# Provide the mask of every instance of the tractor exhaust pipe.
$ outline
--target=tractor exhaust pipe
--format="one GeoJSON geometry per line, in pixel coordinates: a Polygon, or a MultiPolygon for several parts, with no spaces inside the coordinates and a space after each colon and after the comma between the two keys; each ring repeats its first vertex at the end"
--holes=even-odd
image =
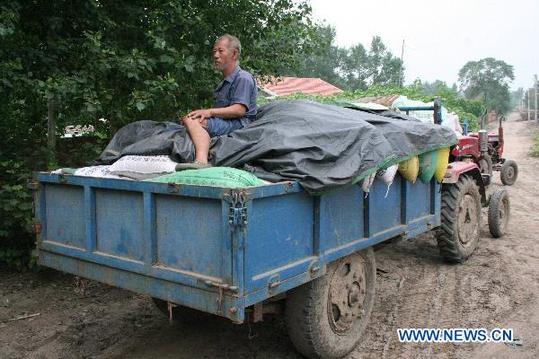
{"type": "Polygon", "coordinates": [[[480,118],[480,130],[478,131],[479,141],[480,151],[482,155],[483,155],[487,154],[488,150],[488,133],[486,127],[487,112],[486,109],[484,113],[480,118]]]}
{"type": "Polygon", "coordinates": [[[486,154],[488,151],[488,135],[487,130],[483,129],[482,129],[478,131],[479,139],[480,151],[482,155],[486,154]]]}

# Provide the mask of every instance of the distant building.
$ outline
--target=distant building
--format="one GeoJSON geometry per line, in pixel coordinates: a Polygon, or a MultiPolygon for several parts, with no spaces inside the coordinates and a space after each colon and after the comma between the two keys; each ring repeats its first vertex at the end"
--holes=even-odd
{"type": "Polygon", "coordinates": [[[331,84],[319,78],[309,78],[287,77],[280,77],[272,79],[268,82],[263,83],[259,82],[259,86],[265,97],[277,97],[300,93],[310,95],[314,95],[329,96],[343,92],[342,90],[331,84]]]}

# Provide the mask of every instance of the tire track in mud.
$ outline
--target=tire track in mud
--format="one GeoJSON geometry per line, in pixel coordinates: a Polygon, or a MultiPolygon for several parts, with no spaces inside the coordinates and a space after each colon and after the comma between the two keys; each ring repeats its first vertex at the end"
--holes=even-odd
{"type": "Polygon", "coordinates": [[[420,257],[414,262],[414,266],[406,268],[406,275],[402,293],[397,297],[399,310],[399,314],[395,323],[391,328],[387,328],[392,340],[384,349],[383,356],[386,358],[431,357],[433,350],[432,344],[412,344],[398,342],[397,333],[397,328],[422,328],[437,327],[440,315],[443,309],[444,302],[449,298],[446,293],[447,289],[445,285],[447,275],[446,270],[435,263],[423,263],[420,257]]]}
{"type": "Polygon", "coordinates": [[[363,343],[349,358],[429,358],[433,357],[452,358],[459,352],[465,353],[473,350],[476,345],[459,346],[449,343],[398,343],[397,328],[443,328],[482,327],[493,328],[496,319],[509,314],[513,308],[512,297],[519,293],[515,289],[515,280],[511,276],[511,263],[503,258],[503,249],[497,248],[499,243],[489,237],[487,225],[483,220],[480,244],[476,252],[466,263],[458,265],[446,264],[439,255],[437,246],[432,234],[428,234],[408,243],[404,242],[385,248],[377,253],[379,266],[389,273],[378,276],[379,288],[375,308],[363,343]]]}
{"type": "Polygon", "coordinates": [[[375,308],[364,341],[350,357],[355,358],[391,358],[400,357],[404,358],[431,357],[435,350],[434,346],[423,344],[406,344],[398,342],[397,328],[415,328],[438,327],[439,320],[444,314],[445,308],[454,306],[455,297],[451,295],[451,282],[454,277],[452,266],[446,266],[439,257],[437,247],[430,233],[410,242],[402,242],[378,252],[379,264],[388,274],[379,276],[380,289],[377,296],[379,301],[375,308]]]}

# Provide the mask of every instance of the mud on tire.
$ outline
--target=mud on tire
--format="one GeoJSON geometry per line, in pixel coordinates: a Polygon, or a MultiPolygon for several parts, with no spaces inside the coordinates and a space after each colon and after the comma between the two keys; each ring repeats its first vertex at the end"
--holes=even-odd
{"type": "Polygon", "coordinates": [[[510,203],[509,196],[506,190],[502,189],[493,193],[490,198],[488,209],[488,220],[489,230],[491,234],[494,238],[498,238],[504,235],[506,232],[510,216],[510,203]]]}
{"type": "Polygon", "coordinates": [[[290,338],[299,352],[310,358],[339,358],[347,354],[356,347],[368,322],[373,305],[375,293],[376,269],[373,250],[369,249],[352,254],[333,263],[329,266],[326,274],[291,291],[288,296],[286,304],[286,320],[290,338]]]}
{"type": "Polygon", "coordinates": [[[442,257],[447,261],[453,263],[462,263],[471,255],[478,245],[479,239],[479,231],[481,220],[481,199],[478,187],[473,179],[462,174],[458,182],[454,184],[446,184],[442,186],[441,221],[441,226],[438,231],[437,238],[438,244],[442,257]]]}

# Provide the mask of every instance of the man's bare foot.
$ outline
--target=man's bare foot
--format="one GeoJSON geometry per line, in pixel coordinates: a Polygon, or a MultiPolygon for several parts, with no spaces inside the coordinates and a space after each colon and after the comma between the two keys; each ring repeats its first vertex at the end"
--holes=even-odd
{"type": "Polygon", "coordinates": [[[175,168],[177,172],[178,171],[190,169],[200,169],[212,167],[211,164],[207,163],[203,163],[199,161],[193,161],[195,162],[185,163],[178,163],[175,168]]]}

